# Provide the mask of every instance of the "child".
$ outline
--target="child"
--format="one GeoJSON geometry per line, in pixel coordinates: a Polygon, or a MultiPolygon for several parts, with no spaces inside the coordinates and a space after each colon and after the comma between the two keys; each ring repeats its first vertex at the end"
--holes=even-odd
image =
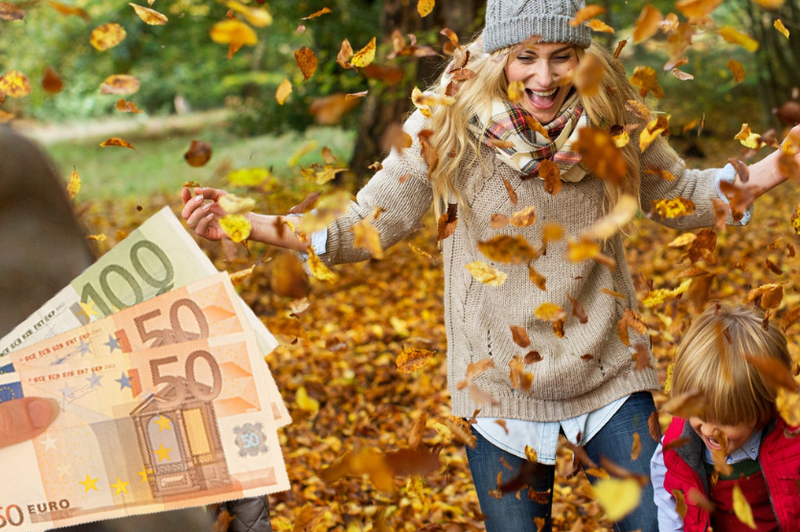
{"type": "Polygon", "coordinates": [[[693,323],[683,338],[676,355],[672,379],[672,395],[677,396],[692,391],[699,392],[699,414],[688,419],[674,418],[661,442],[668,450],[659,445],[651,461],[652,475],[660,531],[707,531],[710,525],[715,532],[751,530],[734,514],[734,487],[738,486],[750,505],[757,531],[800,530],[800,494],[798,490],[800,459],[800,438],[793,437],[775,409],[776,388],[768,378],[747,361],[745,357],[769,359],[790,372],[792,364],[785,336],[771,321],[766,331],[762,326],[762,316],[754,309],[739,306],[728,307],[713,303],[693,323]],[[730,475],[715,474],[712,455],[714,451],[723,453],[732,470],[730,475]],[[676,512],[676,495],[685,500],[686,511],[684,519],[676,512]],[[670,449],[669,443],[686,437],[686,443],[670,449]],[[696,490],[707,498],[713,508],[691,493],[696,490]]]}

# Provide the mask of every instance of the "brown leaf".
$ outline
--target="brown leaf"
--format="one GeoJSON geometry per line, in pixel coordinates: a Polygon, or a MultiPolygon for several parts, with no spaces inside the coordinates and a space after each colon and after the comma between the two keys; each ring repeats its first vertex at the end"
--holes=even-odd
{"type": "Polygon", "coordinates": [[[309,278],[299,258],[293,253],[280,253],[273,261],[270,276],[270,288],[277,296],[295,299],[299,299],[304,297],[308,294],[310,287],[309,278]]]}
{"type": "Polygon", "coordinates": [[[64,84],[59,75],[49,67],[46,67],[41,84],[42,88],[47,92],[51,94],[55,94],[60,92],[63,90],[64,84]]]}
{"type": "Polygon", "coordinates": [[[458,222],[457,214],[458,204],[456,203],[450,203],[448,206],[447,212],[442,214],[439,218],[438,223],[438,230],[437,241],[443,240],[454,233],[458,222]]]}
{"type": "Polygon", "coordinates": [[[698,391],[688,391],[688,392],[672,397],[662,404],[661,410],[670,414],[686,419],[702,414],[704,410],[704,400],[698,391]]]}
{"type": "Polygon", "coordinates": [[[356,99],[348,99],[345,93],[334,93],[326,96],[314,99],[308,111],[314,116],[316,122],[321,125],[332,125],[338,123],[344,115],[359,105],[360,100],[356,99]]]}
{"type": "Polygon", "coordinates": [[[614,53],[614,59],[618,59],[621,52],[627,44],[627,40],[623,40],[619,42],[618,43],[614,53]]]}
{"type": "Polygon", "coordinates": [[[521,264],[528,263],[539,256],[522,235],[511,236],[502,234],[491,238],[487,241],[478,242],[477,247],[486,257],[493,261],[511,264],[521,264]]]}
{"type": "Polygon", "coordinates": [[[602,62],[593,55],[588,54],[583,57],[574,73],[574,78],[573,83],[578,90],[582,97],[591,97],[596,95],[600,89],[603,78],[605,74],[605,68],[602,62]]]}
{"type": "Polygon", "coordinates": [[[428,129],[423,129],[418,134],[418,138],[421,148],[421,154],[427,165],[428,171],[428,176],[430,177],[438,165],[439,161],[439,155],[430,140],[430,138],[434,132],[428,129]]]}
{"type": "Polygon", "coordinates": [[[545,182],[545,191],[552,195],[558,194],[561,190],[563,185],[560,176],[560,170],[559,165],[548,159],[545,159],[540,162],[539,170],[539,175],[545,182]]]}
{"type": "Polygon", "coordinates": [[[651,37],[656,34],[663,18],[661,12],[651,5],[647,4],[644,8],[637,19],[633,34],[633,39],[634,45],[651,37]]]}
{"type": "Polygon", "coordinates": [[[572,315],[578,319],[581,324],[584,324],[588,322],[588,317],[584,308],[577,299],[572,298],[568,292],[566,295],[573,307],[572,311],[572,315]]]}
{"type": "Polygon", "coordinates": [[[319,17],[325,14],[330,13],[331,13],[331,10],[327,7],[325,7],[320,10],[308,16],[301,18],[301,20],[308,20],[319,17]]]}
{"type": "Polygon", "coordinates": [[[349,40],[345,38],[342,42],[339,52],[338,51],[336,62],[343,68],[348,69],[352,69],[354,68],[349,61],[353,54],[353,50],[349,40]]]}
{"type": "Polygon", "coordinates": [[[535,363],[543,360],[543,358],[538,351],[531,351],[526,354],[524,358],[524,362],[526,365],[535,363]]]}
{"type": "Polygon", "coordinates": [[[24,19],[25,14],[23,10],[17,5],[12,3],[4,2],[0,2],[0,20],[11,21],[20,20],[24,19]]]}
{"type": "Polygon", "coordinates": [[[606,288],[601,288],[601,291],[607,294],[625,301],[626,297],[622,294],[611,290],[606,288]]]}
{"type": "Polygon", "coordinates": [[[121,112],[133,113],[138,114],[144,112],[139,109],[133,102],[129,102],[123,99],[119,99],[116,105],[116,109],[121,112]]]}
{"type": "Polygon", "coordinates": [[[592,126],[579,129],[578,139],[573,145],[573,149],[579,152],[582,158],[582,164],[590,168],[591,172],[598,177],[609,181],[614,185],[619,186],[624,180],[627,170],[627,165],[621,151],[616,146],[610,133],[600,128],[592,126]]]}
{"type": "Polygon", "coordinates": [[[106,78],[101,87],[101,94],[128,95],[136,93],[139,89],[141,84],[140,80],[130,75],[126,75],[112,75],[106,78]]]}
{"type": "Polygon", "coordinates": [[[649,433],[652,439],[658,444],[661,440],[661,430],[657,412],[652,412],[648,418],[648,425],[649,433]]]}
{"type": "Polygon", "coordinates": [[[304,81],[310,79],[314,74],[317,68],[318,64],[317,58],[314,52],[304,45],[303,47],[295,52],[296,63],[300,69],[304,77],[304,81]]]}
{"type": "Polygon", "coordinates": [[[535,206],[532,205],[512,214],[508,220],[509,224],[515,227],[522,228],[530,226],[536,221],[535,206]]]}
{"type": "Polygon", "coordinates": [[[297,513],[292,531],[293,532],[314,532],[323,519],[328,508],[323,507],[315,507],[309,502],[304,505],[297,513]]]}
{"type": "Polygon", "coordinates": [[[654,367],[651,365],[649,351],[647,347],[643,344],[637,344],[633,346],[635,350],[632,356],[632,358],[635,363],[635,371],[641,371],[648,368],[654,367]]]}
{"type": "Polygon", "coordinates": [[[524,371],[524,366],[522,357],[516,354],[509,363],[509,368],[510,370],[509,377],[512,383],[513,389],[519,389],[524,393],[529,393],[533,382],[533,375],[524,371]]]}
{"type": "Polygon", "coordinates": [[[546,291],[546,278],[542,275],[534,268],[533,264],[528,264],[529,274],[529,278],[540,290],[546,291]]]}
{"type": "Polygon", "coordinates": [[[504,214],[492,214],[490,218],[490,227],[494,229],[500,229],[507,226],[509,222],[508,217],[504,214]]]}
{"type": "Polygon", "coordinates": [[[635,100],[628,100],[625,104],[626,109],[637,117],[646,122],[651,122],[651,113],[647,106],[642,103],[635,100]]]}
{"type": "Polygon", "coordinates": [[[523,327],[512,325],[511,324],[510,329],[512,333],[512,338],[515,344],[523,348],[530,346],[530,340],[526,329],[523,327]]]}
{"type": "Polygon", "coordinates": [[[427,364],[435,353],[436,352],[418,348],[405,348],[396,359],[396,365],[400,373],[409,374],[419,369],[427,364]]]}
{"type": "Polygon", "coordinates": [[[784,388],[793,392],[798,392],[798,383],[793,379],[792,370],[777,359],[767,358],[746,354],[745,358],[749,364],[755,367],[757,371],[767,379],[771,384],[777,388],[784,388]]]}
{"type": "Polygon", "coordinates": [[[201,167],[208,163],[212,155],[212,149],[211,145],[205,142],[196,140],[192,140],[190,146],[184,155],[184,157],[188,164],[193,167],[201,167]]]}
{"type": "Polygon", "coordinates": [[[716,275],[709,272],[708,274],[695,276],[692,278],[692,282],[688,290],[689,296],[697,313],[703,309],[708,298],[711,285],[716,275]]]}
{"type": "Polygon", "coordinates": [[[509,182],[504,178],[502,178],[505,187],[509,196],[510,200],[513,205],[517,205],[518,201],[517,195],[515,191],[509,182]]]}
{"type": "Polygon", "coordinates": [[[617,324],[617,330],[619,338],[626,346],[630,346],[630,342],[628,334],[628,327],[632,328],[640,334],[644,335],[647,331],[647,327],[642,318],[638,313],[630,309],[626,309],[622,317],[617,324]]]}
{"type": "Polygon", "coordinates": [[[70,16],[77,16],[84,19],[86,22],[90,21],[90,17],[83,9],[77,8],[70,6],[57,2],[51,1],[47,1],[48,5],[63,15],[70,16]]]}
{"type": "Polygon", "coordinates": [[[711,264],[715,262],[713,255],[713,253],[716,247],[717,239],[716,235],[712,230],[704,229],[697,234],[697,238],[693,241],[688,251],[689,258],[692,264],[702,259],[711,264]]]}

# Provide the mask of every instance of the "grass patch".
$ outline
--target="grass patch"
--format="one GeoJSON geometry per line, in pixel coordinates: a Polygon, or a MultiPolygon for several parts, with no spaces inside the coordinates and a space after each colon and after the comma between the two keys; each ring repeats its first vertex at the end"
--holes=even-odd
{"type": "Polygon", "coordinates": [[[76,168],[83,182],[79,196],[80,200],[117,198],[132,199],[148,197],[154,194],[176,194],[184,182],[193,180],[205,185],[225,185],[219,178],[234,169],[255,167],[272,168],[274,174],[290,188],[298,186],[301,180],[298,167],[289,168],[287,161],[299,149],[311,142],[316,142],[318,146],[298,160],[300,165],[307,166],[315,162],[322,163],[321,148],[327,145],[341,162],[349,160],[356,132],[332,128],[313,128],[303,133],[289,133],[279,136],[268,135],[249,138],[240,138],[226,131],[221,124],[198,132],[168,134],[162,138],[144,137],[140,138],[130,137],[125,138],[135,146],[136,151],[117,147],[98,148],[99,140],[57,143],[47,148],[65,179],[76,168]],[[194,138],[212,144],[213,156],[205,167],[193,168],[186,163],[183,156],[194,138]]]}

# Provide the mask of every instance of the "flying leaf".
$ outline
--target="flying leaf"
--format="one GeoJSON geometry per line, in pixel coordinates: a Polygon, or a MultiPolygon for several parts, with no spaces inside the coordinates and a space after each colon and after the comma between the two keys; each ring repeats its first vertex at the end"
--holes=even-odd
{"type": "Polygon", "coordinates": [[[4,2],[0,2],[0,20],[10,21],[21,20],[23,19],[25,14],[23,10],[17,5],[12,3],[4,2]]]}
{"type": "Polygon", "coordinates": [[[521,390],[524,393],[529,393],[533,382],[533,374],[525,372],[522,357],[516,354],[509,363],[509,377],[512,383],[512,388],[521,390]]]}
{"type": "Polygon", "coordinates": [[[338,280],[338,275],[330,270],[319,258],[312,247],[309,247],[307,251],[309,255],[308,262],[309,270],[314,277],[323,281],[334,283],[338,280]]]}
{"type": "Polygon", "coordinates": [[[525,95],[525,87],[523,81],[515,81],[508,84],[507,90],[507,94],[508,98],[511,103],[520,103],[525,95]]]}
{"type": "Polygon", "coordinates": [[[70,200],[75,198],[79,192],[81,187],[81,180],[78,173],[76,169],[73,169],[66,187],[68,196],[70,200]]]}
{"type": "Polygon", "coordinates": [[[457,389],[461,390],[467,387],[470,382],[489,369],[496,367],[492,358],[485,358],[469,364],[466,372],[465,379],[461,381],[457,384],[457,389]]]}
{"type": "Polygon", "coordinates": [[[253,187],[261,185],[270,175],[269,171],[262,168],[250,168],[248,169],[241,169],[230,172],[226,177],[230,185],[236,187],[253,187]]]}
{"type": "Polygon", "coordinates": [[[474,278],[480,282],[489,286],[500,286],[507,280],[507,274],[492,267],[484,262],[477,261],[466,265],[466,267],[470,272],[474,278]]]}
{"type": "Polygon", "coordinates": [[[639,101],[633,100],[627,100],[625,104],[626,109],[633,114],[642,120],[649,122],[651,121],[651,113],[647,106],[639,101]]]}
{"type": "Polygon", "coordinates": [[[517,205],[518,201],[518,197],[512,185],[504,178],[502,178],[505,187],[510,201],[512,205],[517,205]]]}
{"type": "Polygon", "coordinates": [[[312,50],[305,46],[304,46],[295,52],[296,63],[300,69],[304,77],[304,81],[307,80],[313,76],[318,66],[318,61],[316,56],[312,50]]]}
{"type": "Polygon", "coordinates": [[[741,83],[745,77],[745,73],[744,68],[741,63],[733,59],[730,59],[727,64],[728,69],[733,73],[734,79],[736,83],[741,83]]]}
{"type": "Polygon", "coordinates": [[[563,186],[560,174],[560,169],[557,163],[547,159],[540,160],[539,175],[545,182],[545,191],[551,195],[555,195],[559,193],[563,186]]]}
{"type": "Polygon", "coordinates": [[[687,291],[691,283],[692,279],[685,279],[676,289],[660,289],[649,292],[643,301],[643,305],[648,308],[650,308],[662,303],[668,299],[672,299],[687,291]]]}
{"type": "Polygon", "coordinates": [[[275,97],[278,104],[283,106],[286,100],[293,91],[293,87],[291,83],[288,79],[284,79],[279,85],[276,91],[275,97]]]}
{"type": "Polygon", "coordinates": [[[41,84],[42,88],[47,92],[51,94],[55,94],[60,92],[64,89],[64,84],[60,76],[54,71],[50,67],[46,67],[41,84]]]}
{"type": "Polygon", "coordinates": [[[446,212],[441,215],[438,220],[438,230],[437,241],[443,240],[453,234],[457,226],[458,219],[457,216],[458,203],[450,203],[446,212]]]}
{"type": "Polygon", "coordinates": [[[639,88],[639,93],[642,98],[646,97],[648,93],[652,92],[655,97],[661,99],[665,96],[663,89],[660,86],[657,79],[657,73],[653,68],[644,66],[637,66],[634,71],[634,73],[630,78],[631,84],[639,88]]]}
{"type": "Polygon", "coordinates": [[[251,229],[250,223],[246,217],[242,215],[233,215],[229,214],[219,219],[220,226],[228,237],[235,242],[240,242],[247,239],[249,237],[251,229]]]}
{"type": "Polygon", "coordinates": [[[246,45],[253,46],[257,44],[258,38],[253,29],[245,23],[238,20],[233,19],[218,22],[213,25],[210,31],[210,37],[216,44],[226,44],[236,46],[246,45]]]}
{"type": "Polygon", "coordinates": [[[376,51],[376,37],[373,37],[366,46],[354,54],[350,62],[353,67],[364,68],[373,62],[376,51]]]}
{"type": "Polygon", "coordinates": [[[694,76],[690,74],[680,70],[677,68],[672,68],[671,70],[671,74],[678,79],[682,81],[686,81],[695,79],[694,78],[694,76]]]}
{"type": "Polygon", "coordinates": [[[367,249],[375,259],[379,259],[383,258],[383,248],[380,241],[380,234],[372,223],[377,218],[381,211],[380,207],[376,207],[372,214],[359,222],[353,225],[352,230],[354,233],[354,247],[367,249]]]}
{"type": "Polygon", "coordinates": [[[0,124],[8,123],[9,122],[14,119],[15,114],[9,113],[1,109],[0,110],[0,124]]]}
{"type": "Polygon", "coordinates": [[[353,54],[353,50],[349,41],[345,38],[342,42],[340,50],[337,55],[337,63],[342,67],[346,69],[350,69],[354,68],[349,61],[353,54]]]}
{"type": "Polygon", "coordinates": [[[308,20],[319,17],[325,14],[330,13],[331,13],[331,11],[328,7],[324,7],[324,8],[308,16],[301,18],[301,20],[308,20]]]}
{"type": "Polygon", "coordinates": [[[643,335],[646,333],[647,327],[640,315],[631,309],[626,309],[622,317],[617,324],[617,330],[619,338],[626,346],[630,346],[630,342],[628,332],[628,328],[632,328],[638,333],[643,335]]]}
{"type": "Polygon", "coordinates": [[[427,166],[429,178],[439,164],[439,155],[437,151],[430,140],[430,138],[433,134],[433,131],[429,129],[423,129],[418,134],[418,139],[420,144],[422,157],[427,166]]]}
{"type": "Polygon", "coordinates": [[[568,259],[572,262],[581,262],[581,261],[594,258],[601,253],[601,247],[597,242],[590,240],[570,240],[568,243],[568,259]]]}
{"type": "Polygon", "coordinates": [[[663,17],[660,11],[651,5],[647,4],[637,19],[633,34],[633,42],[636,44],[649,38],[656,34],[663,17]]]}
{"type": "MultiPolygon", "coordinates": [[[[226,4],[231,10],[244,14],[249,23],[256,27],[262,28],[270,25],[273,23],[273,19],[270,13],[265,9],[246,6],[236,1],[230,0],[226,4]]],[[[263,2],[258,3],[263,4],[263,2]]]]}
{"type": "Polygon", "coordinates": [[[98,147],[102,147],[115,146],[129,148],[135,150],[134,146],[125,140],[121,138],[117,137],[112,137],[101,143],[98,147]]]}
{"type": "Polygon", "coordinates": [[[591,172],[598,177],[607,180],[613,184],[618,185],[624,180],[627,170],[627,165],[621,151],[616,146],[610,133],[598,127],[590,126],[579,129],[578,134],[578,140],[573,143],[573,147],[582,157],[582,164],[590,168],[591,172]]]}
{"type": "Polygon", "coordinates": [[[413,373],[427,364],[435,353],[435,352],[423,349],[415,348],[405,348],[398,356],[396,360],[396,365],[400,373],[407,374],[413,373]]]}
{"type": "MultiPolygon", "coordinates": [[[[602,62],[593,55],[588,54],[583,57],[574,73],[574,85],[580,92],[582,96],[590,97],[596,95],[601,88],[601,84],[605,74],[605,68],[602,62]]],[[[521,92],[524,94],[524,86],[521,92]]]]}
{"type": "Polygon", "coordinates": [[[435,0],[418,0],[417,7],[418,12],[421,17],[425,17],[431,13],[435,5],[435,0]]]}
{"type": "Polygon", "coordinates": [[[688,18],[692,19],[697,18],[702,18],[708,15],[722,3],[722,0],[680,0],[675,5],[676,8],[688,18]]]}
{"type": "Polygon", "coordinates": [[[757,530],[757,527],[754,521],[752,510],[737,482],[733,485],[733,506],[734,512],[738,520],[748,526],[750,529],[757,530]]]}
{"type": "Polygon", "coordinates": [[[573,298],[567,293],[567,297],[572,305],[573,306],[572,315],[576,317],[581,324],[584,324],[588,322],[588,316],[584,308],[581,304],[577,299],[573,298]]]}
{"type": "Polygon", "coordinates": [[[269,278],[270,288],[274,293],[281,297],[291,298],[297,300],[304,298],[308,295],[310,287],[309,277],[302,263],[296,253],[290,252],[282,252],[273,260],[269,278]]]}
{"type": "Polygon", "coordinates": [[[509,218],[509,224],[516,227],[522,228],[530,226],[536,221],[535,207],[533,205],[514,213],[509,218]]]}
{"type": "Polygon", "coordinates": [[[773,25],[778,31],[788,39],[790,38],[790,33],[781,19],[776,19],[773,25]]]}
{"type": "Polygon", "coordinates": [[[629,194],[624,194],[619,199],[611,212],[604,216],[588,229],[581,233],[580,238],[589,240],[593,239],[600,240],[604,240],[610,238],[620,230],[624,226],[633,219],[638,209],[638,200],[629,194]]]}
{"type": "Polygon", "coordinates": [[[513,325],[509,326],[512,333],[512,338],[515,344],[523,348],[530,346],[530,341],[529,337],[525,328],[518,326],[513,325]]]}
{"type": "Polygon", "coordinates": [[[776,408],[779,414],[790,427],[800,427],[800,394],[795,392],[791,392],[783,388],[778,388],[775,403],[776,408]]]}
{"type": "Polygon", "coordinates": [[[534,316],[544,321],[555,322],[563,320],[566,318],[566,313],[562,307],[550,302],[545,302],[538,306],[534,312],[534,316]]]}
{"type": "Polygon", "coordinates": [[[733,139],[740,140],[741,144],[748,148],[756,150],[760,149],[766,145],[761,136],[751,131],[749,124],[743,122],[740,132],[733,139]]]}
{"type": "Polygon", "coordinates": [[[641,152],[644,152],[655,139],[669,130],[669,115],[658,115],[654,120],[650,121],[640,133],[639,140],[639,147],[641,152]]]}
{"type": "Polygon", "coordinates": [[[600,479],[595,482],[594,489],[598,501],[604,510],[608,518],[613,521],[617,521],[638,507],[641,501],[642,487],[636,479],[630,478],[621,479],[613,478],[607,479],[600,479]]]}
{"type": "Polygon", "coordinates": [[[529,274],[529,278],[540,290],[546,291],[546,278],[537,271],[532,264],[528,264],[529,274]]]}
{"type": "Polygon", "coordinates": [[[695,205],[691,200],[681,197],[670,199],[664,199],[652,202],[654,207],[652,212],[657,214],[663,218],[669,219],[695,214],[695,205]]]}
{"type": "Polygon", "coordinates": [[[314,116],[316,122],[321,125],[332,125],[338,123],[344,115],[359,105],[359,100],[355,99],[348,99],[347,95],[343,93],[334,93],[329,95],[314,99],[308,111],[314,116]]]}
{"type": "Polygon", "coordinates": [[[123,99],[119,99],[116,105],[116,109],[121,112],[132,113],[138,114],[144,112],[139,109],[133,102],[129,102],[123,99]]]}
{"type": "Polygon", "coordinates": [[[52,1],[47,1],[48,5],[60,13],[66,16],[77,16],[84,19],[86,22],[90,21],[90,18],[86,11],[82,9],[66,5],[61,3],[52,1]]]}
{"type": "Polygon", "coordinates": [[[307,392],[305,386],[300,386],[296,393],[296,403],[298,407],[302,410],[309,412],[313,415],[317,413],[320,406],[319,401],[310,397],[307,392]]]}
{"type": "Polygon", "coordinates": [[[91,32],[90,39],[90,44],[99,51],[104,51],[117,45],[126,38],[126,33],[123,27],[115,23],[107,23],[96,28],[91,32]]]}
{"type": "Polygon", "coordinates": [[[16,98],[21,98],[30,94],[31,90],[30,82],[25,74],[17,70],[10,70],[0,77],[0,93],[4,93],[6,96],[16,98]]]}
{"type": "Polygon", "coordinates": [[[527,263],[539,256],[536,250],[534,250],[522,235],[497,235],[486,241],[478,242],[477,247],[483,254],[493,261],[511,264],[520,264],[527,263]]]}
{"type": "Polygon", "coordinates": [[[588,22],[587,24],[589,28],[596,32],[615,33],[615,29],[610,26],[601,20],[599,19],[595,19],[588,22]]]}
{"type": "Polygon", "coordinates": [[[669,247],[682,247],[690,244],[698,237],[693,233],[684,233],[673,240],[666,245],[669,247]]]}
{"type": "Polygon", "coordinates": [[[591,19],[605,12],[607,10],[601,6],[594,4],[590,4],[578,10],[575,14],[573,19],[569,21],[569,26],[576,27],[591,19]]]}
{"type": "Polygon", "coordinates": [[[205,142],[196,140],[192,140],[190,146],[184,155],[184,157],[188,164],[193,167],[201,167],[208,163],[212,155],[212,150],[211,145],[205,142]]]}
{"type": "Polygon", "coordinates": [[[137,15],[148,25],[166,25],[169,19],[161,13],[152,9],[137,5],[138,4],[129,3],[133,8],[137,15]]]}
{"type": "Polygon", "coordinates": [[[499,401],[489,392],[481,388],[475,384],[469,384],[468,389],[471,398],[473,402],[479,405],[482,405],[486,404],[494,406],[498,405],[499,401]]]}
{"type": "Polygon", "coordinates": [[[741,46],[750,52],[755,52],[759,47],[759,42],[747,35],[740,32],[729,26],[721,27],[718,32],[727,42],[741,46]]]}
{"type": "Polygon", "coordinates": [[[105,79],[101,86],[101,94],[128,95],[136,93],[139,89],[141,84],[140,80],[135,77],[130,75],[121,74],[119,75],[111,75],[105,79]]]}

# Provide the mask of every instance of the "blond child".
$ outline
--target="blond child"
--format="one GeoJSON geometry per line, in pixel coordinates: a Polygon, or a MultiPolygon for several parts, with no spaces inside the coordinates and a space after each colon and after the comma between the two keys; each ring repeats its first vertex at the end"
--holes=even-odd
{"type": "Polygon", "coordinates": [[[770,380],[748,361],[747,357],[769,359],[790,372],[792,364],[784,334],[771,321],[766,331],[762,326],[763,317],[757,309],[713,303],[695,320],[678,348],[673,371],[671,393],[673,397],[692,391],[699,392],[696,415],[686,419],[675,417],[650,462],[660,531],[706,531],[711,527],[716,532],[752,530],[737,518],[733,509],[733,487],[738,486],[751,508],[757,532],[800,530],[800,496],[798,489],[800,462],[800,438],[794,438],[776,412],[775,402],[777,390],[770,380]],[[715,476],[713,462],[713,452],[722,453],[732,470],[732,474],[715,476]],[[676,509],[676,495],[686,501],[686,516],[681,518],[676,509]],[[691,494],[699,491],[713,506],[713,510],[698,497],[691,494]],[[673,446],[681,438],[687,439],[686,443],[673,446]]]}

